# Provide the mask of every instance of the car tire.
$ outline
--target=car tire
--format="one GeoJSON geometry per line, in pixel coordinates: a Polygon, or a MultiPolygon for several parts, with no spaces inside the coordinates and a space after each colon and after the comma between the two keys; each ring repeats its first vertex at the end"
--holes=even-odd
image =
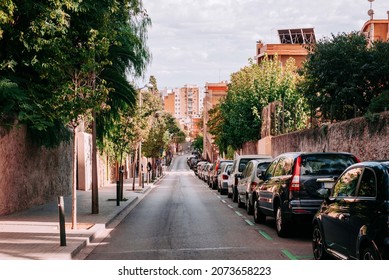
{"type": "Polygon", "coordinates": [[[254,206],[253,216],[254,218],[254,222],[260,224],[264,224],[266,221],[266,215],[265,215],[261,212],[257,201],[255,201],[254,206]]]}
{"type": "Polygon", "coordinates": [[[361,255],[361,259],[364,260],[377,260],[382,259],[379,256],[379,254],[375,248],[372,244],[369,244],[368,246],[364,248],[362,253],[361,255]]]}
{"type": "Polygon", "coordinates": [[[287,222],[285,220],[284,214],[282,210],[280,205],[278,205],[276,209],[276,231],[279,237],[287,237],[289,233],[289,230],[287,222]]]}
{"type": "Polygon", "coordinates": [[[248,215],[252,215],[254,211],[253,210],[253,205],[254,204],[250,203],[250,198],[249,200],[248,196],[246,196],[246,211],[248,215]]]}
{"type": "Polygon", "coordinates": [[[325,260],[329,258],[329,256],[325,249],[324,239],[323,234],[318,224],[316,224],[313,229],[312,238],[312,243],[313,255],[315,260],[325,260]]]}

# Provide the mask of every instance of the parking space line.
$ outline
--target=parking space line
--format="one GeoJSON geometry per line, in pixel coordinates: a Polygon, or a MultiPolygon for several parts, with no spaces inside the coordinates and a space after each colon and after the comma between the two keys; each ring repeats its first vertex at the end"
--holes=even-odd
{"type": "Polygon", "coordinates": [[[261,230],[257,231],[265,238],[268,240],[273,240],[271,236],[270,238],[270,234],[269,236],[265,231],[261,230]]]}
{"type": "Polygon", "coordinates": [[[292,254],[292,253],[285,249],[281,250],[281,252],[291,260],[298,260],[298,258],[292,254]]]}
{"type": "Polygon", "coordinates": [[[250,221],[251,220],[245,219],[246,223],[250,225],[250,226],[254,226],[255,224],[250,221]]]}
{"type": "Polygon", "coordinates": [[[241,217],[243,216],[239,211],[235,211],[236,214],[241,217]]]}
{"type": "Polygon", "coordinates": [[[234,209],[234,207],[230,205],[227,205],[229,208],[234,209]]]}
{"type": "Polygon", "coordinates": [[[227,203],[224,199],[220,200],[224,203],[227,203]]]}

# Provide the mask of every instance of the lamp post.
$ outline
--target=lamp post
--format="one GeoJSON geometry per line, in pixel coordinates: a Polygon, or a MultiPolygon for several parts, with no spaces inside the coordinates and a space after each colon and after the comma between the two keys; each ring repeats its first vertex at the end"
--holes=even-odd
{"type": "MultiPolygon", "coordinates": [[[[139,188],[141,189],[143,188],[142,181],[143,181],[142,166],[141,162],[142,156],[142,137],[140,137],[138,152],[138,161],[139,159],[138,168],[138,178],[139,188]]],[[[139,95],[139,110],[141,114],[142,103],[142,99],[141,90],[145,88],[152,89],[153,87],[154,86],[150,83],[149,83],[144,86],[138,89],[139,95]]]]}

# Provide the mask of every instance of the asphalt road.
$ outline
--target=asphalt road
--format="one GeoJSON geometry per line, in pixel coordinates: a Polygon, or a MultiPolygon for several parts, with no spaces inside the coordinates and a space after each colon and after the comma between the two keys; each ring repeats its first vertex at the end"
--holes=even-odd
{"type": "Polygon", "coordinates": [[[275,232],[273,219],[268,218],[267,223],[263,225],[254,225],[252,216],[249,216],[226,196],[220,196],[217,191],[211,189],[202,181],[196,177],[186,164],[186,156],[178,156],[174,160],[170,170],[163,179],[122,221],[89,255],[86,259],[103,260],[128,260],[132,259],[145,260],[170,260],[174,259],[189,260],[240,260],[244,259],[261,260],[313,259],[311,245],[310,232],[306,229],[299,229],[294,236],[287,238],[279,238],[275,232]]]}

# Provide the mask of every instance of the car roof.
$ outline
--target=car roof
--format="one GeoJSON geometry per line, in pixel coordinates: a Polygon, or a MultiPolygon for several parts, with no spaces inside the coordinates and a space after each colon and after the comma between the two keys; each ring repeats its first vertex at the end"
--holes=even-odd
{"type": "Polygon", "coordinates": [[[256,159],[261,158],[268,159],[272,159],[272,156],[263,154],[251,154],[247,155],[240,155],[236,156],[236,159],[256,159]]]}
{"type": "Polygon", "coordinates": [[[286,152],[288,153],[283,153],[277,156],[278,157],[285,156],[289,156],[295,158],[301,155],[346,155],[355,156],[351,153],[343,152],[286,152]]]}
{"type": "Polygon", "coordinates": [[[374,161],[365,161],[354,164],[353,166],[363,166],[368,167],[385,166],[387,168],[389,168],[389,160],[378,160],[374,161]]]}

